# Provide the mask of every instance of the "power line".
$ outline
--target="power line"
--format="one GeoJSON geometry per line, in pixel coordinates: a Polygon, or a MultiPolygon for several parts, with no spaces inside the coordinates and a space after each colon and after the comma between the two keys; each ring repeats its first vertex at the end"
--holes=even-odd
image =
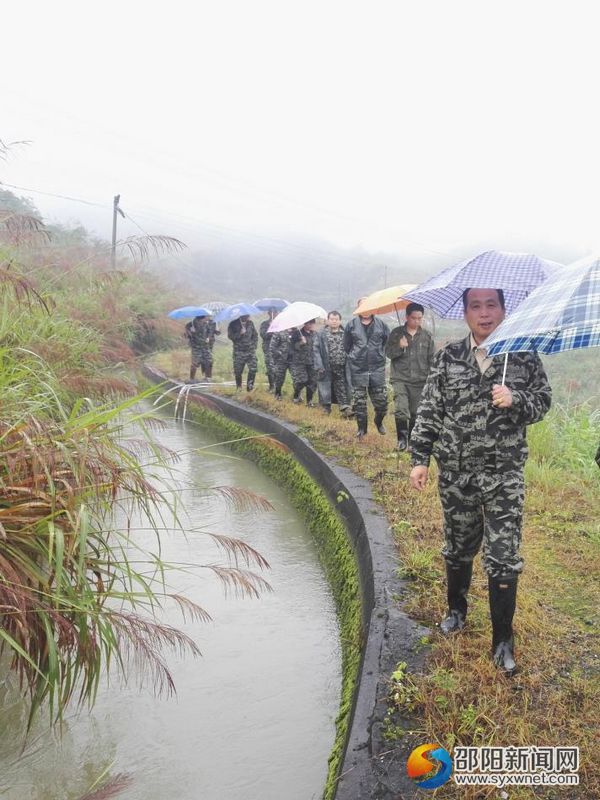
{"type": "Polygon", "coordinates": [[[26,192],[32,192],[38,194],[80,203],[87,205],[105,209],[112,207],[106,204],[102,204],[84,199],[71,196],[54,193],[10,184],[0,181],[0,185],[26,192]]]}

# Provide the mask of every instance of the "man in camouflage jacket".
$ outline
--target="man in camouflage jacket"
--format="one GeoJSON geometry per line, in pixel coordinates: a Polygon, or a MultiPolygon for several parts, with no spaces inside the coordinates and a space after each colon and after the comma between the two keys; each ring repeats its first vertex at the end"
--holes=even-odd
{"type": "Polygon", "coordinates": [[[269,347],[269,353],[272,364],[273,371],[274,391],[275,400],[282,400],[282,389],[290,363],[291,341],[291,330],[285,330],[283,331],[274,333],[271,339],[269,347]]]}
{"type": "Polygon", "coordinates": [[[190,383],[195,381],[198,366],[200,366],[203,374],[206,378],[210,379],[212,375],[212,368],[213,360],[209,341],[210,335],[208,317],[204,316],[196,316],[191,322],[186,324],[185,329],[185,334],[191,348],[190,383]]]}
{"type": "Polygon", "coordinates": [[[313,406],[313,396],[316,389],[316,374],[314,366],[315,319],[305,322],[301,329],[296,329],[292,332],[290,340],[290,371],[294,390],[293,403],[301,403],[300,394],[305,387],[306,391],[306,405],[313,406]]]}
{"type": "Polygon", "coordinates": [[[350,416],[351,412],[350,398],[351,394],[347,365],[347,355],[344,348],[344,330],[341,324],[341,314],[336,310],[328,312],[327,323],[315,336],[314,343],[314,365],[316,374],[319,397],[319,401],[326,413],[331,413],[331,406],[334,402],[338,404],[341,414],[346,417],[350,416]]]}
{"type": "Polygon", "coordinates": [[[276,311],[269,311],[268,318],[262,322],[259,328],[259,332],[262,342],[262,347],[269,388],[269,393],[274,390],[275,383],[274,378],[273,365],[270,353],[270,343],[274,334],[267,331],[276,315],[276,311]]]}
{"type": "Polygon", "coordinates": [[[512,622],[515,609],[518,577],[523,567],[520,549],[524,491],[523,469],[527,457],[526,426],[542,419],[550,407],[551,391],[543,366],[536,353],[511,353],[508,357],[505,385],[501,385],[505,356],[487,358],[485,340],[504,318],[504,296],[500,289],[467,289],[463,296],[465,319],[471,332],[464,340],[452,343],[438,351],[424,389],[411,439],[412,485],[420,491],[425,487],[431,455],[435,456],[439,469],[438,487],[443,510],[449,615],[440,625],[446,634],[463,628],[467,611],[466,596],[470,585],[473,559],[483,543],[483,563],[488,576],[490,610],[493,630],[492,647],[494,662],[510,676],[515,669],[512,622]]]}
{"type": "Polygon", "coordinates": [[[247,391],[253,390],[257,367],[256,351],[258,340],[258,334],[254,325],[248,315],[244,315],[229,324],[227,333],[228,337],[233,343],[233,367],[237,389],[241,388],[244,367],[248,367],[247,380],[247,391]]]}

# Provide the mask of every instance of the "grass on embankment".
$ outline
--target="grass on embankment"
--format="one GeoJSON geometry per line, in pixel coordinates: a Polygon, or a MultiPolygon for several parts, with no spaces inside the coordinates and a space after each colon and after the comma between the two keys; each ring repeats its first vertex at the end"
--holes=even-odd
{"type": "MultiPolygon", "coordinates": [[[[409,456],[394,454],[393,417],[388,415],[388,434],[383,438],[371,429],[364,442],[356,443],[354,423],[340,419],[336,410],[327,418],[320,410],[290,404],[289,377],[284,402],[278,403],[264,389],[264,377],[259,376],[259,386],[253,393],[239,392],[236,398],[294,422],[317,449],[371,481],[378,501],[382,504],[396,538],[400,571],[410,579],[410,591],[401,599],[407,612],[433,629],[425,673],[401,678],[390,686],[390,702],[420,718],[419,742],[433,741],[450,748],[457,744],[479,746],[580,746],[580,786],[567,789],[569,798],[600,798],[600,766],[596,756],[600,740],[600,471],[592,461],[600,435],[598,414],[555,407],[544,421],[528,429],[531,454],[526,468],[527,496],[523,536],[524,572],[520,582],[515,627],[519,673],[511,680],[499,675],[491,663],[489,653],[491,636],[486,579],[478,557],[475,566],[468,625],[463,634],[446,640],[438,634],[437,625],[445,610],[445,587],[440,510],[434,468],[429,486],[419,495],[408,486],[409,456]]],[[[170,375],[185,379],[190,359],[187,350],[163,354],[153,362],[170,375]]],[[[496,789],[457,787],[450,783],[438,790],[436,796],[468,798],[497,797],[496,789]]],[[[510,788],[510,800],[533,797],[554,798],[568,795],[552,787],[510,788]]],[[[231,380],[228,351],[217,350],[216,379],[231,380]]],[[[393,725],[392,713],[389,734],[391,748],[402,729],[393,725]]],[[[233,389],[215,388],[231,395],[233,389]]]]}

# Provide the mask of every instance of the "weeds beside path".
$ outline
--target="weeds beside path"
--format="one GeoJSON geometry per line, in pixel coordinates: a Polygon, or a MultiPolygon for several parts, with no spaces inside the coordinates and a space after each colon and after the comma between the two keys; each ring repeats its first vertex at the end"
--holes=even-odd
{"type": "MultiPolygon", "coordinates": [[[[554,409],[544,421],[530,429],[531,456],[526,470],[527,496],[523,538],[525,568],[520,584],[515,626],[519,672],[512,680],[502,677],[492,665],[489,654],[491,635],[487,596],[487,582],[478,557],[475,568],[468,624],[463,634],[446,640],[435,631],[445,609],[445,587],[440,509],[435,475],[421,495],[409,489],[409,456],[395,454],[392,430],[383,438],[372,429],[362,443],[355,440],[355,424],[341,419],[335,410],[329,418],[319,410],[291,404],[289,398],[278,404],[261,386],[252,393],[238,392],[236,399],[292,421],[319,451],[371,481],[377,499],[385,510],[397,543],[399,568],[410,580],[411,591],[398,600],[409,614],[433,629],[424,674],[407,676],[401,668],[390,682],[390,702],[399,713],[417,715],[421,721],[420,742],[436,742],[449,749],[456,745],[541,746],[580,746],[580,786],[567,789],[569,798],[600,798],[600,768],[596,755],[600,741],[600,474],[592,460],[600,433],[600,419],[584,410],[554,409]]],[[[451,782],[437,791],[436,796],[465,798],[498,797],[496,789],[457,787],[451,782]]],[[[567,795],[550,787],[510,788],[510,798],[555,798],[567,795]]],[[[187,353],[161,355],[160,368],[179,378],[187,353]]],[[[389,745],[403,732],[390,714],[389,745]]],[[[227,394],[236,394],[231,388],[216,388],[227,394]]],[[[389,415],[388,428],[393,428],[393,417],[389,415]]]]}

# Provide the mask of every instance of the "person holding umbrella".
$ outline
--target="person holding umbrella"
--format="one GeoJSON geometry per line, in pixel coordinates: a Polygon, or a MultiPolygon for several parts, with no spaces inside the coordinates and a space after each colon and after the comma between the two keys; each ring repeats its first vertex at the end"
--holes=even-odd
{"type": "Polygon", "coordinates": [[[258,340],[258,334],[249,314],[244,314],[228,323],[227,337],[233,342],[233,367],[237,390],[242,388],[244,367],[247,367],[247,392],[252,391],[257,371],[257,361],[256,352],[258,340]]]}
{"type": "Polygon", "coordinates": [[[524,464],[527,458],[526,427],[542,419],[551,405],[551,390],[539,356],[535,353],[514,353],[508,361],[504,383],[503,374],[505,365],[503,357],[489,358],[486,349],[486,340],[505,318],[504,290],[495,288],[467,288],[462,291],[463,315],[471,333],[464,340],[446,345],[435,356],[423,393],[411,439],[411,485],[418,490],[423,490],[428,479],[430,457],[435,456],[439,469],[438,487],[443,512],[445,544],[442,552],[446,562],[448,614],[441,624],[442,633],[449,634],[463,629],[467,613],[467,595],[471,581],[473,560],[483,543],[483,563],[488,576],[490,613],[492,624],[492,654],[494,663],[509,676],[516,670],[512,622],[516,605],[518,578],[523,566],[520,548],[524,493],[524,464]]]}
{"type": "Polygon", "coordinates": [[[290,371],[294,389],[293,402],[298,405],[301,401],[300,395],[304,387],[306,390],[306,403],[309,408],[313,406],[313,398],[316,387],[316,374],[314,366],[314,343],[316,323],[316,319],[310,319],[300,328],[295,329],[292,333],[290,340],[290,371]]]}
{"type": "Polygon", "coordinates": [[[290,365],[291,339],[292,331],[288,329],[271,333],[271,338],[269,346],[269,356],[273,367],[274,396],[276,400],[282,401],[282,390],[285,380],[287,371],[290,365]]]}
{"type": "Polygon", "coordinates": [[[397,438],[397,450],[402,451],[407,449],[410,436],[413,428],[422,391],[430,369],[435,351],[434,341],[430,333],[422,328],[424,309],[422,305],[412,302],[406,308],[406,318],[405,323],[392,330],[386,346],[386,355],[390,358],[391,364],[390,377],[394,393],[394,407],[397,438]]]}
{"type": "MultiPolygon", "coordinates": [[[[386,359],[385,348],[389,335],[389,330],[386,324],[371,313],[360,313],[347,324],[344,334],[344,348],[348,356],[353,391],[352,402],[357,422],[357,435],[359,439],[366,435],[368,427],[367,404],[367,393],[369,394],[375,410],[375,424],[379,433],[385,436],[383,421],[387,412],[388,396],[385,373],[386,359]]],[[[356,305],[360,308],[361,301],[366,298],[361,298],[356,305]]]]}
{"type": "Polygon", "coordinates": [[[191,383],[195,382],[197,369],[200,365],[203,374],[206,379],[210,380],[212,376],[212,353],[210,345],[209,315],[196,315],[193,320],[185,325],[185,334],[191,349],[191,361],[189,379],[191,383]]]}
{"type": "Polygon", "coordinates": [[[268,391],[273,393],[275,386],[274,367],[270,352],[270,342],[275,333],[269,332],[269,328],[277,313],[275,309],[269,309],[267,319],[262,322],[259,328],[259,332],[262,342],[262,347],[265,365],[268,381],[268,391]]]}

